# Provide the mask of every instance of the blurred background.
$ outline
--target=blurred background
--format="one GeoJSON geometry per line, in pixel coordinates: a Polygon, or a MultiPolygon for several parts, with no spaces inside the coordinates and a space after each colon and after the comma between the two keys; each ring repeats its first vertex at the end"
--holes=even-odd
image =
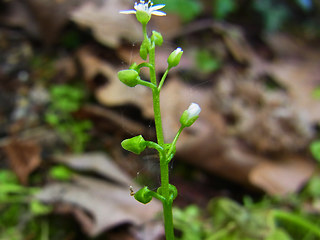
{"type": "MultiPolygon", "coordinates": [[[[157,75],[160,79],[167,66],[167,58],[174,49],[181,47],[184,51],[180,65],[170,72],[161,92],[161,107],[166,142],[171,142],[179,127],[179,119],[184,110],[194,101],[202,107],[200,117],[194,125],[183,132],[177,144],[177,153],[170,166],[170,182],[177,187],[179,194],[174,203],[174,218],[177,240],[305,240],[320,239],[320,181],[319,172],[320,150],[319,129],[320,113],[320,2],[315,0],[158,0],[154,4],[165,4],[166,17],[153,16],[147,31],[155,30],[162,33],[164,44],[156,50],[157,75]]],[[[157,153],[147,149],[139,157],[122,149],[120,143],[124,139],[141,134],[148,140],[155,140],[152,99],[150,90],[141,86],[130,88],[118,81],[117,71],[128,68],[134,62],[140,63],[139,49],[143,32],[134,15],[119,14],[120,10],[132,9],[135,1],[127,0],[0,0],[0,240],[89,240],[157,240],[164,239],[161,215],[161,204],[155,200],[145,206],[136,202],[130,193],[145,185],[154,190],[160,185],[157,153]]],[[[148,79],[147,70],[143,75],[148,79]]]]}

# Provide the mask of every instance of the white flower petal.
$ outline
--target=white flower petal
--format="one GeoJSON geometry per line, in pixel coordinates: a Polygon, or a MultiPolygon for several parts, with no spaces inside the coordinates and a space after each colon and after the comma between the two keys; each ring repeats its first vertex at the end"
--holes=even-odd
{"type": "Polygon", "coordinates": [[[149,11],[153,11],[158,10],[166,6],[163,4],[158,4],[160,5],[155,5],[150,7],[149,10],[149,11]]]}
{"type": "Polygon", "coordinates": [[[161,16],[166,16],[166,13],[161,11],[152,11],[151,13],[152,15],[161,16]]]}
{"type": "Polygon", "coordinates": [[[194,103],[192,103],[189,107],[187,111],[188,111],[188,114],[190,118],[194,117],[199,115],[201,111],[201,109],[198,104],[194,103]]]}
{"type": "Polygon", "coordinates": [[[136,10],[123,10],[125,11],[121,11],[118,13],[125,14],[136,14],[136,10]]]}

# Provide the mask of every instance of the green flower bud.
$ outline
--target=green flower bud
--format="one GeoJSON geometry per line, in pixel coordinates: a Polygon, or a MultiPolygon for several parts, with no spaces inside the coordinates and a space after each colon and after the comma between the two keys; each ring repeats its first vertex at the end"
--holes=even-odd
{"type": "Polygon", "coordinates": [[[130,151],[136,154],[140,154],[141,152],[145,150],[146,146],[146,142],[142,136],[143,135],[138,135],[140,136],[136,136],[129,139],[127,139],[121,142],[121,145],[125,150],[130,151]]]}
{"type": "Polygon", "coordinates": [[[148,39],[144,39],[140,47],[140,57],[144,60],[146,60],[148,55],[150,44],[150,43],[148,39]]]}
{"type": "Polygon", "coordinates": [[[138,79],[139,75],[137,71],[130,69],[126,70],[123,70],[118,72],[118,77],[120,80],[122,82],[128,86],[131,87],[135,87],[138,83],[138,79]]]}
{"type": "Polygon", "coordinates": [[[142,11],[138,10],[136,12],[136,17],[139,22],[143,25],[145,25],[149,22],[151,18],[151,14],[143,10],[142,11]]]}
{"type": "Polygon", "coordinates": [[[151,192],[146,185],[145,187],[141,189],[134,194],[134,198],[138,201],[144,204],[145,204],[149,203],[152,199],[151,192]]]}
{"type": "Polygon", "coordinates": [[[178,48],[172,52],[169,56],[167,60],[168,64],[168,68],[171,68],[177,66],[179,64],[181,57],[183,53],[182,49],[180,48],[178,48]]]}
{"type": "Polygon", "coordinates": [[[184,111],[180,119],[180,122],[183,127],[190,127],[198,118],[201,111],[201,109],[198,104],[194,103],[192,103],[187,110],[184,111]]]}
{"type": "MultiPolygon", "coordinates": [[[[170,184],[169,185],[169,194],[170,198],[172,201],[177,197],[178,193],[177,189],[174,185],[170,184]]],[[[163,187],[159,187],[157,190],[157,193],[163,196],[163,187]]]]}
{"type": "Polygon", "coordinates": [[[155,45],[160,46],[161,46],[163,42],[163,38],[161,34],[159,32],[153,31],[152,32],[151,41],[155,43],[155,45]]]}

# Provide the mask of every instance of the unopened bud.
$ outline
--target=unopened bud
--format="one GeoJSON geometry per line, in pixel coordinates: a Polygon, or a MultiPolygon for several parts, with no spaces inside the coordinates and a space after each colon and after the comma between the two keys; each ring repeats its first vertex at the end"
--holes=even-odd
{"type": "Polygon", "coordinates": [[[138,79],[139,75],[137,71],[130,69],[126,70],[123,70],[118,72],[118,77],[122,83],[123,83],[130,87],[135,87],[138,83],[138,79]]]}
{"type": "Polygon", "coordinates": [[[140,47],[140,57],[144,60],[146,60],[148,55],[150,44],[150,43],[148,39],[144,39],[140,47]]]}
{"type": "Polygon", "coordinates": [[[149,203],[152,199],[152,197],[150,193],[151,191],[147,188],[149,187],[145,186],[134,194],[134,198],[138,201],[144,204],[145,204],[149,203]]]}
{"type": "Polygon", "coordinates": [[[161,34],[159,32],[153,31],[152,32],[151,41],[155,43],[155,45],[160,46],[161,46],[163,42],[163,38],[161,34]]]}
{"type": "Polygon", "coordinates": [[[180,122],[183,127],[190,127],[198,118],[201,111],[201,109],[198,104],[194,103],[192,103],[187,110],[184,111],[180,119],[180,122]]]}
{"type": "Polygon", "coordinates": [[[145,150],[146,146],[146,142],[142,136],[143,135],[138,135],[140,136],[136,136],[129,139],[127,139],[121,142],[121,146],[126,150],[132,152],[136,154],[140,154],[141,152],[145,150]]]}
{"type": "Polygon", "coordinates": [[[177,66],[179,64],[181,57],[183,53],[182,49],[180,48],[178,48],[172,52],[169,56],[167,60],[168,64],[168,68],[171,68],[177,66]]]}

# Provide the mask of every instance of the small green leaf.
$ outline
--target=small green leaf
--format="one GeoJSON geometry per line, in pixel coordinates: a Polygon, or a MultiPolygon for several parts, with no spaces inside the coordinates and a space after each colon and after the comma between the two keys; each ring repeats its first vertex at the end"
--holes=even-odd
{"type": "Polygon", "coordinates": [[[12,171],[6,170],[0,170],[0,184],[11,183],[18,183],[18,180],[16,176],[12,171]]]}
{"type": "Polygon", "coordinates": [[[310,150],[314,158],[319,162],[320,162],[320,140],[319,140],[312,142],[310,145],[310,150]]]}
{"type": "Polygon", "coordinates": [[[40,202],[36,200],[34,200],[30,202],[30,211],[35,215],[45,215],[51,212],[52,211],[52,207],[47,205],[43,204],[40,202]]]}
{"type": "Polygon", "coordinates": [[[68,168],[64,166],[60,165],[61,166],[56,166],[50,169],[49,175],[53,178],[57,180],[66,181],[70,180],[72,177],[72,171],[68,168]]]}
{"type": "Polygon", "coordinates": [[[47,113],[45,116],[45,118],[46,122],[50,124],[51,125],[55,126],[59,123],[60,119],[57,114],[51,113],[47,113]]]}

